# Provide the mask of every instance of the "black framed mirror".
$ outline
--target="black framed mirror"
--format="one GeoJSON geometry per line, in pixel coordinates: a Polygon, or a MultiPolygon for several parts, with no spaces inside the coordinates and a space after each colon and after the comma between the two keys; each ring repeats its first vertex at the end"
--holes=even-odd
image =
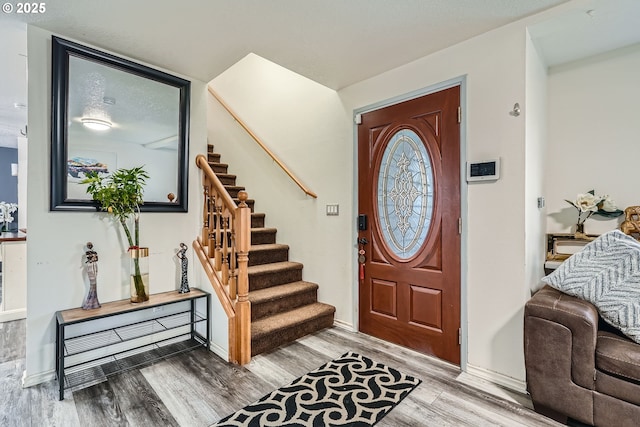
{"type": "Polygon", "coordinates": [[[155,69],[53,36],[52,41],[52,118],[50,211],[95,210],[98,206],[86,192],[86,185],[80,183],[88,170],[107,175],[117,169],[143,166],[149,176],[144,191],[144,203],[140,210],[150,212],[188,212],[188,147],[190,82],[155,69]]]}

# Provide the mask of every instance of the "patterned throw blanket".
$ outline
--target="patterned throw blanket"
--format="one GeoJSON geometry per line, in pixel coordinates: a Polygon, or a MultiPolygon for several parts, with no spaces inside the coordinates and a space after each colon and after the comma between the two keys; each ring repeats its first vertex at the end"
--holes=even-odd
{"type": "Polygon", "coordinates": [[[541,280],[562,292],[588,301],[595,305],[604,320],[621,331],[634,341],[640,343],[640,242],[616,229],[600,236],[564,262],[552,273],[541,280]]]}

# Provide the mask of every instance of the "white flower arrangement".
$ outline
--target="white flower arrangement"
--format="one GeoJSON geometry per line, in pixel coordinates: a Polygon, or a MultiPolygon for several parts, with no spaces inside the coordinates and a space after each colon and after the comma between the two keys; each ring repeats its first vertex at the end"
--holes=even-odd
{"type": "Polygon", "coordinates": [[[586,193],[578,194],[575,201],[565,200],[566,201],[577,209],[578,213],[577,222],[578,227],[582,226],[589,217],[594,214],[606,217],[616,217],[624,213],[616,207],[615,201],[611,199],[609,195],[600,196],[596,195],[594,190],[591,190],[586,193]]]}
{"type": "Polygon", "coordinates": [[[8,224],[14,221],[12,214],[17,210],[18,206],[17,204],[0,201],[0,223],[2,223],[2,228],[0,231],[8,231],[8,224]]]}

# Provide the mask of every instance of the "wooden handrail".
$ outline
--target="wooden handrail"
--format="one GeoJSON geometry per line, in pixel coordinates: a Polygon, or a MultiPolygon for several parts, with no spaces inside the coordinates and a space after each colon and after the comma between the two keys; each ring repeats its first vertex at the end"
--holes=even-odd
{"type": "Polygon", "coordinates": [[[314,198],[319,197],[315,193],[306,187],[291,171],[262,141],[239,117],[215,91],[212,87],[208,85],[208,91],[231,115],[239,124],[254,140],[280,167],[299,187],[304,193],[314,198]]]}
{"type": "Polygon", "coordinates": [[[202,177],[204,202],[202,235],[193,242],[193,247],[228,319],[229,335],[229,360],[242,365],[248,363],[251,357],[251,305],[248,299],[249,288],[248,281],[248,255],[251,243],[251,210],[246,203],[249,195],[244,191],[240,191],[238,197],[240,204],[236,204],[212,169],[204,155],[197,155],[196,164],[203,172],[202,177]]]}
{"type": "Polygon", "coordinates": [[[225,189],[224,186],[209,165],[207,157],[199,153],[196,157],[196,164],[213,184],[215,188],[216,188],[220,191],[220,195],[223,199],[223,203],[234,213],[237,208],[237,205],[225,189]]]}

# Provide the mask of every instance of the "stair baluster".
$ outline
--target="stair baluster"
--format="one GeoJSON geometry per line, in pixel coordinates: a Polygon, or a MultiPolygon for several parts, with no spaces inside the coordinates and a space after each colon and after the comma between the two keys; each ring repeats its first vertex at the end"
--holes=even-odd
{"type": "Polygon", "coordinates": [[[201,236],[202,241],[210,245],[209,240],[211,235],[210,230],[210,202],[211,204],[209,193],[209,182],[205,175],[203,178],[203,201],[204,199],[203,208],[203,224],[201,236]]]}
{"type": "Polygon", "coordinates": [[[234,299],[237,295],[237,272],[236,245],[237,243],[235,239],[236,231],[235,225],[234,227],[230,232],[230,241],[231,241],[229,257],[229,275],[230,277],[229,282],[229,286],[230,294],[234,299]]]}
{"type": "Polygon", "coordinates": [[[214,235],[215,249],[214,255],[215,263],[215,267],[216,271],[221,271],[222,265],[221,238],[222,233],[221,229],[222,217],[222,213],[221,199],[216,197],[214,200],[215,213],[214,214],[215,231],[214,235]]]}

